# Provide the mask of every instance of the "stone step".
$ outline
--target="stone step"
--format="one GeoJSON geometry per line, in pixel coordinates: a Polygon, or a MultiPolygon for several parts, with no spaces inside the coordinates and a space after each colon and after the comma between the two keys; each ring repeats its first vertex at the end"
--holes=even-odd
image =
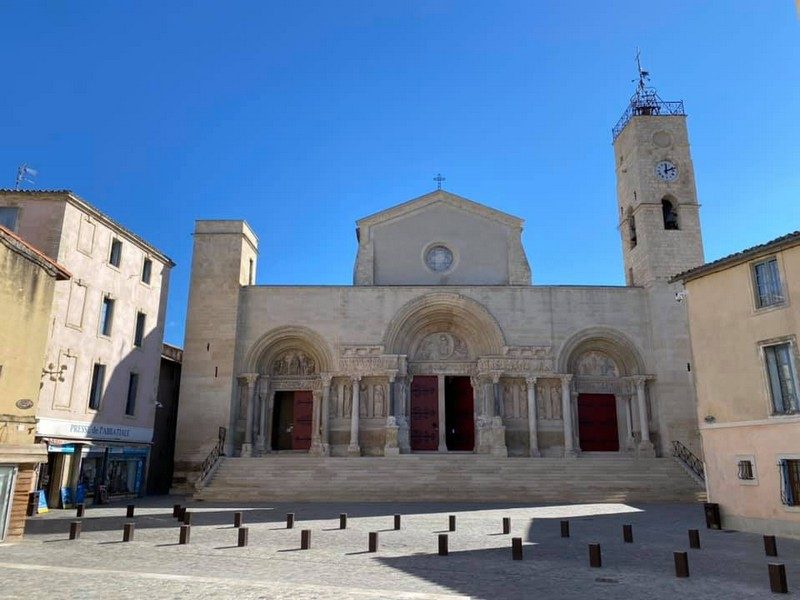
{"type": "Polygon", "coordinates": [[[638,459],[616,455],[583,456],[576,459],[544,458],[505,458],[464,455],[431,454],[388,457],[332,458],[303,455],[273,455],[256,458],[223,458],[207,486],[194,496],[201,500],[234,501],[427,501],[640,502],[664,502],[695,501],[703,499],[704,491],[670,458],[638,459]]]}

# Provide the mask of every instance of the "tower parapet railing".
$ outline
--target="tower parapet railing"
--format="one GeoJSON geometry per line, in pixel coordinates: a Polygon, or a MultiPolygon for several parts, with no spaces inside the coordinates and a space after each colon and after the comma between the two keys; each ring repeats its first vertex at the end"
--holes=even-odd
{"type": "Polygon", "coordinates": [[[612,137],[615,141],[628,123],[633,117],[642,115],[649,116],[686,116],[683,101],[665,101],[660,98],[654,88],[639,88],[632,96],[628,107],[616,124],[612,129],[612,137]]]}

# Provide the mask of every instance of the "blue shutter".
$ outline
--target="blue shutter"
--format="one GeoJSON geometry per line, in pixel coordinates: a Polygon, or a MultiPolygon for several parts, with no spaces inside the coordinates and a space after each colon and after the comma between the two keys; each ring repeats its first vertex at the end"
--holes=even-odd
{"type": "Polygon", "coordinates": [[[783,504],[791,506],[795,504],[794,500],[789,471],[789,460],[783,459],[778,462],[781,474],[781,493],[783,504]]]}

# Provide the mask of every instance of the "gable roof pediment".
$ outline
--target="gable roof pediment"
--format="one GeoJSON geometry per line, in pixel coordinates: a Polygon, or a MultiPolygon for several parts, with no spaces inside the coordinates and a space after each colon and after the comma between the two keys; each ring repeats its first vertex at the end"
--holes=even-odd
{"type": "Polygon", "coordinates": [[[442,190],[437,190],[362,218],[356,221],[358,229],[368,228],[408,216],[435,205],[449,206],[490,220],[500,222],[512,227],[521,227],[525,221],[517,217],[455,194],[442,190]]]}

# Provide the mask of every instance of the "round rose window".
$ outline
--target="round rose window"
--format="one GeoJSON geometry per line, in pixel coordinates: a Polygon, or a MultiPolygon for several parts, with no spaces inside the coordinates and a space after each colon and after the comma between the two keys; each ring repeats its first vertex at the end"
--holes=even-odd
{"type": "Polygon", "coordinates": [[[453,255],[450,249],[443,245],[435,245],[428,249],[425,255],[425,262],[429,269],[435,272],[445,272],[453,265],[453,255]]]}

